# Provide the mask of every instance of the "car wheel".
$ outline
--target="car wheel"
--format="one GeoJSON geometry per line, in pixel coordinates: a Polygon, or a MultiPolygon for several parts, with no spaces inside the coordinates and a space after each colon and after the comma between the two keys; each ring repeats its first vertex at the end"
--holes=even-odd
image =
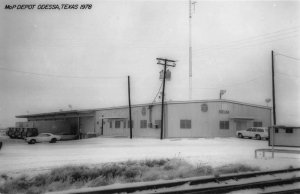
{"type": "Polygon", "coordinates": [[[238,133],[238,137],[241,138],[243,138],[243,135],[240,133],[238,133]]]}
{"type": "Polygon", "coordinates": [[[29,143],[31,144],[35,144],[36,142],[35,138],[34,140],[33,138],[32,141],[31,139],[29,143]]]}
{"type": "Polygon", "coordinates": [[[56,138],[52,138],[54,139],[51,139],[50,143],[56,143],[57,139],[56,138]]]}
{"type": "Polygon", "coordinates": [[[256,136],[255,134],[255,138],[258,140],[261,140],[261,136],[257,134],[256,136]]]}

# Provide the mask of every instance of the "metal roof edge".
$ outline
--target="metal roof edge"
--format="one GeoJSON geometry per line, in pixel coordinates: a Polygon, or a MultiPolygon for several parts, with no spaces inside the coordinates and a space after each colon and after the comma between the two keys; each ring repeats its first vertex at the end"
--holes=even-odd
{"type": "MultiPolygon", "coordinates": [[[[24,115],[20,115],[14,116],[17,118],[23,118],[36,117],[49,115],[62,114],[69,114],[73,113],[77,114],[85,112],[89,112],[105,110],[117,109],[128,108],[128,105],[124,106],[117,106],[100,108],[90,109],[75,110],[65,111],[54,112],[44,113],[32,114],[24,115]]],[[[200,103],[219,102],[225,102],[230,103],[243,105],[261,108],[268,109],[272,110],[271,109],[271,107],[266,106],[247,103],[232,100],[220,99],[212,99],[210,100],[198,100],[178,101],[166,101],[165,104],[181,104],[196,103],[200,103]]],[[[161,105],[161,102],[156,102],[154,103],[148,103],[138,104],[132,105],[133,108],[137,107],[153,105],[161,105]]]]}

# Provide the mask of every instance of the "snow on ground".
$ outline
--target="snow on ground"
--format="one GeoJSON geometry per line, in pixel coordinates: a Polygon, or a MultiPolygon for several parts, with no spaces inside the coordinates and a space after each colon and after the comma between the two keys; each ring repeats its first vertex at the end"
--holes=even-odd
{"type": "Polygon", "coordinates": [[[114,162],[130,160],[156,159],[163,158],[173,158],[175,157],[184,159],[196,165],[200,163],[211,165],[214,167],[227,164],[236,163],[242,163],[261,167],[263,170],[287,168],[291,165],[295,167],[300,167],[300,156],[293,154],[283,154],[275,153],[275,159],[271,159],[271,154],[267,153],[265,159],[260,156],[256,160],[254,157],[254,150],[260,148],[268,148],[268,142],[250,139],[226,138],[211,138],[175,139],[168,139],[162,140],[156,139],[136,138],[132,139],[124,138],[109,138],[100,137],[96,138],[68,141],[61,141],[54,144],[46,143],[42,143],[31,145],[22,140],[16,141],[11,141],[5,140],[0,155],[0,174],[5,173],[15,173],[38,172],[65,165],[96,164],[108,162],[114,162]]]}

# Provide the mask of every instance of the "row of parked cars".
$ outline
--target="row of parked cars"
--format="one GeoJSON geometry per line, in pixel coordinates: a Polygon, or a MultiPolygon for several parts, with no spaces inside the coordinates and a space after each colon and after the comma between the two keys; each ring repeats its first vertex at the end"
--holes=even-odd
{"type": "Polygon", "coordinates": [[[41,133],[39,134],[37,129],[35,128],[18,128],[10,127],[6,133],[10,138],[15,139],[23,139],[30,144],[34,144],[40,142],[47,142],[54,143],[57,141],[61,140],[61,136],[52,134],[50,133],[41,133]]]}

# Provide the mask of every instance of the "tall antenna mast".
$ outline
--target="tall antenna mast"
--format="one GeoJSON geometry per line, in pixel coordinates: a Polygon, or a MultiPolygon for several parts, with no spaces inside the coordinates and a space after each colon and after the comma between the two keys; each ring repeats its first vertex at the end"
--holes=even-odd
{"type": "Polygon", "coordinates": [[[193,99],[192,98],[192,35],[191,31],[192,25],[192,4],[194,7],[194,12],[195,10],[195,6],[196,2],[191,2],[193,1],[189,0],[189,100],[193,99]]]}

